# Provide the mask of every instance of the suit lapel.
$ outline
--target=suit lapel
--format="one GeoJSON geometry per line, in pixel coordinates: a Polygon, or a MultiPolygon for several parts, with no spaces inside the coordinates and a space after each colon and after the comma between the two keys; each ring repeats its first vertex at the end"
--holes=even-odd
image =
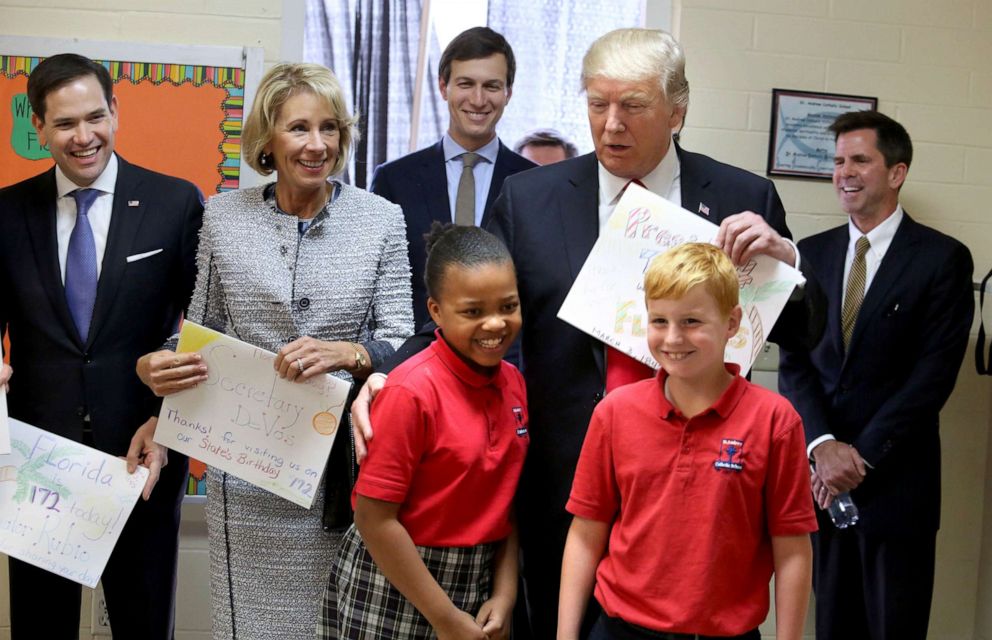
{"type": "MultiPolygon", "coordinates": [[[[418,180],[421,186],[430,220],[437,220],[443,223],[451,223],[453,219],[451,208],[448,196],[446,168],[442,143],[439,141],[433,148],[431,153],[426,156],[419,170],[420,174],[418,180]]],[[[430,222],[424,227],[430,229],[430,222]]]]}
{"type": "Polygon", "coordinates": [[[574,281],[598,238],[599,226],[598,179],[595,155],[589,154],[583,158],[588,158],[568,180],[562,187],[558,204],[559,221],[563,231],[571,278],[574,281]]]}
{"type": "Polygon", "coordinates": [[[484,209],[484,213],[481,221],[481,225],[484,229],[487,225],[493,203],[498,195],[502,185],[509,173],[509,167],[506,159],[509,151],[500,141],[496,160],[494,164],[492,177],[484,209]]]}
{"type": "MultiPolygon", "coordinates": [[[[708,188],[712,181],[705,171],[698,170],[693,154],[684,151],[677,144],[675,146],[680,162],[680,177],[681,207],[718,225],[721,219],[718,204],[714,198],[710,196],[708,188]]],[[[660,194],[663,198],[666,194],[660,194]]]]}
{"type": "Polygon", "coordinates": [[[99,334],[111,309],[126,267],[126,258],[131,252],[135,237],[145,213],[146,205],[141,196],[142,192],[140,176],[123,159],[118,156],[119,163],[118,174],[113,201],[111,219],[106,248],[104,254],[91,325],[87,343],[91,345],[99,334]]]}
{"type": "MultiPolygon", "coordinates": [[[[563,234],[571,280],[573,283],[597,240],[599,231],[599,214],[598,165],[595,155],[591,153],[578,160],[577,169],[560,188],[558,204],[559,223],[563,234]]],[[[593,357],[602,379],[605,380],[605,365],[604,344],[598,340],[590,340],[593,357]]]]}
{"type": "Polygon", "coordinates": [[[32,201],[38,205],[36,209],[30,204],[24,212],[39,278],[56,314],[64,326],[67,334],[79,347],[83,347],[66,301],[58,254],[58,241],[56,227],[56,208],[57,190],[54,167],[36,183],[38,189],[32,201]]]}
{"type": "Polygon", "coordinates": [[[904,216],[865,295],[855,323],[848,352],[853,352],[865,330],[865,325],[873,321],[883,310],[881,306],[891,288],[899,281],[914,258],[914,247],[917,243],[917,224],[904,212],[904,216]]]}
{"type": "Polygon", "coordinates": [[[828,299],[827,335],[837,353],[844,354],[841,316],[843,295],[845,286],[844,271],[849,234],[848,227],[845,225],[834,230],[829,237],[826,247],[823,251],[822,273],[817,269],[819,276],[822,280],[823,287],[828,299]]]}

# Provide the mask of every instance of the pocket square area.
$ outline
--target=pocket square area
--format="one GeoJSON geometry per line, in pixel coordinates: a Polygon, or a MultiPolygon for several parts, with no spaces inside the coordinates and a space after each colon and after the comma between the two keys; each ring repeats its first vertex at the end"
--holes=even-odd
{"type": "Polygon", "coordinates": [[[126,263],[132,263],[153,256],[162,252],[163,250],[162,248],[154,250],[129,256],[126,257],[126,263]]]}

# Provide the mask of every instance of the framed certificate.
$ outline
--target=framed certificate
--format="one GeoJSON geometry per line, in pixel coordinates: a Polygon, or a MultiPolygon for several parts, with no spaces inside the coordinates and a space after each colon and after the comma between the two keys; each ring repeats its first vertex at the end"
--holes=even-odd
{"type": "Polygon", "coordinates": [[[833,170],[834,136],[828,128],[838,115],[852,111],[877,110],[878,98],[870,97],[777,89],[773,89],[770,135],[767,171],[767,175],[831,179],[833,170]]]}

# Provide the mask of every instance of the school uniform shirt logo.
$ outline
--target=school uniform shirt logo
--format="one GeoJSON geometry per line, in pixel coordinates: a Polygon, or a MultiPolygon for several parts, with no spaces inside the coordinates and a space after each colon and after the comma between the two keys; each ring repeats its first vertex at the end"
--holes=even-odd
{"type": "Polygon", "coordinates": [[[517,425],[516,430],[516,435],[519,437],[526,437],[528,434],[528,429],[524,421],[523,407],[516,406],[518,407],[512,407],[512,411],[516,420],[517,425]]]}
{"type": "Polygon", "coordinates": [[[735,439],[722,439],[719,457],[713,466],[718,470],[728,470],[738,472],[743,470],[744,463],[741,459],[743,451],[743,441],[735,439]]]}

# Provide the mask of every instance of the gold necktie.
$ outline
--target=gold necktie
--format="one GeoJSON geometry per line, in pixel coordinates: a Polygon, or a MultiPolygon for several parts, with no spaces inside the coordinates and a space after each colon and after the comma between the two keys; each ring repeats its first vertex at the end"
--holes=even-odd
{"type": "Polygon", "coordinates": [[[455,225],[471,226],[475,225],[475,204],[476,200],[475,183],[473,168],[481,159],[480,155],[472,152],[468,152],[461,155],[463,169],[459,182],[456,196],[455,225]]]}
{"type": "Polygon", "coordinates": [[[870,242],[866,236],[861,236],[856,243],[856,252],[849,274],[842,312],[842,329],[844,346],[846,350],[851,338],[856,320],[864,297],[866,280],[866,267],[865,256],[870,246],[870,242]]]}

